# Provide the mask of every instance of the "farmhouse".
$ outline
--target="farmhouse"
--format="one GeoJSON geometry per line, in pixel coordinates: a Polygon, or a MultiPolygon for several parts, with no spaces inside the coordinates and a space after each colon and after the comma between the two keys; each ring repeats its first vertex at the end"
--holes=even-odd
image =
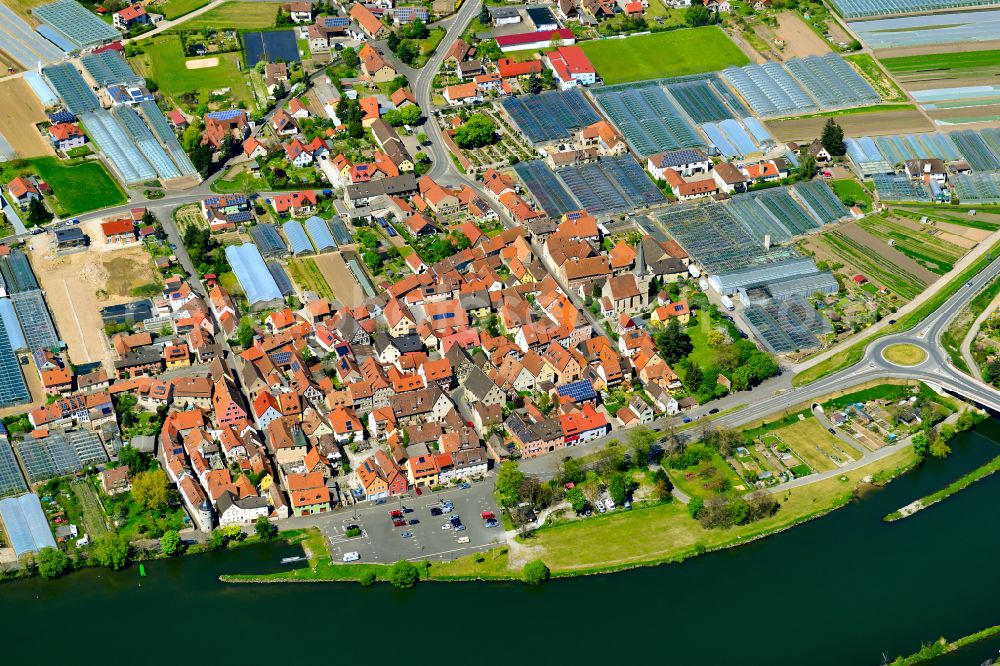
{"type": "Polygon", "coordinates": [[[580,47],[576,46],[561,46],[547,56],[549,66],[553,71],[556,79],[559,83],[562,90],[566,90],[581,85],[593,85],[596,81],[596,70],[580,47]]]}
{"type": "Polygon", "coordinates": [[[64,152],[83,145],[86,141],[86,136],[79,126],[75,123],[57,123],[49,127],[49,134],[51,142],[56,149],[64,152]]]}

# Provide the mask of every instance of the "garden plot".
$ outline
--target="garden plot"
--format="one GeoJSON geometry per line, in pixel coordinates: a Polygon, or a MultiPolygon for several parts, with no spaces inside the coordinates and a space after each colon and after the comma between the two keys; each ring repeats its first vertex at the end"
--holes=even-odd
{"type": "Polygon", "coordinates": [[[849,223],[807,239],[806,243],[810,250],[816,252],[816,258],[820,260],[826,259],[831,263],[843,265],[839,271],[848,281],[856,275],[862,275],[877,287],[884,287],[908,301],[923,291],[926,286],[937,279],[937,275],[913,259],[859,227],[856,223],[849,223]]]}
{"type": "Polygon", "coordinates": [[[942,275],[950,271],[954,265],[966,252],[967,248],[945,239],[937,227],[930,225],[922,225],[909,219],[871,215],[857,222],[859,226],[872,235],[882,240],[893,243],[893,247],[938,275],[942,275]]]}
{"type": "Polygon", "coordinates": [[[830,471],[861,457],[860,453],[834,435],[830,433],[813,417],[808,417],[800,421],[767,433],[763,438],[765,444],[783,443],[816,472],[830,471]]]}

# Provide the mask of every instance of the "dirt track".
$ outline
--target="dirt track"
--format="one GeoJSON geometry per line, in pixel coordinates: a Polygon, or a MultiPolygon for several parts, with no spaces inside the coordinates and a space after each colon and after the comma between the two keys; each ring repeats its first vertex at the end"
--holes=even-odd
{"type": "Polygon", "coordinates": [[[356,307],[364,302],[365,296],[364,292],[339,252],[333,252],[316,256],[314,260],[336,297],[342,304],[352,308],[356,307]]]}
{"type": "Polygon", "coordinates": [[[831,51],[828,45],[814,32],[807,26],[797,13],[788,11],[778,14],[779,28],[777,36],[785,41],[785,47],[781,53],[784,60],[799,57],[804,57],[812,55],[825,55],[831,51]]]}
{"type": "Polygon", "coordinates": [[[50,156],[55,154],[51,147],[34,126],[35,123],[47,120],[44,110],[37,98],[26,82],[19,78],[0,81],[0,132],[21,158],[29,157],[50,156]]]}

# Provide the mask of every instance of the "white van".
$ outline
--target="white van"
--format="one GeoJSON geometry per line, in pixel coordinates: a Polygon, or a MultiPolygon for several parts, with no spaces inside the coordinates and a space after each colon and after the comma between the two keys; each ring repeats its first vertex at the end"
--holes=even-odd
{"type": "Polygon", "coordinates": [[[352,551],[353,552],[348,552],[343,555],[343,562],[352,562],[360,560],[360,556],[358,552],[352,551]]]}
{"type": "Polygon", "coordinates": [[[462,544],[466,544],[470,542],[470,538],[466,536],[462,536],[457,539],[457,543],[462,544]]]}

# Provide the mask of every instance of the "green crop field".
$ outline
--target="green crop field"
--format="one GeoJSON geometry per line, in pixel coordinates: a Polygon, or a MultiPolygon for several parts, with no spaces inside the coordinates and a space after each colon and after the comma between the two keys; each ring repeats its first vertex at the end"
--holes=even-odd
{"type": "Polygon", "coordinates": [[[834,192],[841,200],[845,202],[853,200],[856,204],[864,203],[867,209],[870,210],[872,202],[872,195],[863,185],[853,178],[846,179],[834,180],[829,183],[834,192]]]}
{"type": "Polygon", "coordinates": [[[314,292],[324,298],[335,301],[335,295],[313,259],[300,259],[290,259],[288,267],[291,279],[305,290],[314,292]]]}
{"type": "Polygon", "coordinates": [[[1000,50],[945,53],[882,59],[887,69],[903,83],[918,81],[936,80],[991,79],[1000,75],[1000,50]]]}
{"type": "Polygon", "coordinates": [[[230,88],[232,97],[237,101],[242,100],[252,106],[252,96],[244,78],[239,69],[240,53],[223,53],[210,56],[219,58],[218,66],[195,69],[188,69],[185,65],[186,60],[179,35],[173,34],[163,34],[139,43],[143,53],[129,60],[138,73],[156,82],[164,95],[175,99],[187,93],[197,93],[200,103],[206,102],[210,92],[215,89],[230,88]]]}
{"type": "Polygon", "coordinates": [[[199,30],[203,28],[252,30],[272,28],[276,25],[277,12],[282,3],[275,2],[228,2],[183,23],[180,28],[186,30],[199,30]]]}
{"type": "Polygon", "coordinates": [[[721,70],[731,65],[746,65],[749,58],[716,26],[677,30],[619,39],[609,39],[584,42],[580,45],[606,84],[614,84],[649,79],[679,76],[721,70]]]}
{"type": "Polygon", "coordinates": [[[9,162],[0,165],[0,178],[5,183],[19,175],[37,175],[51,187],[57,204],[52,206],[56,214],[62,217],[125,203],[127,199],[124,193],[100,161],[60,160],[54,156],[9,162]]]}
{"type": "Polygon", "coordinates": [[[895,248],[937,274],[942,275],[950,271],[956,261],[966,254],[964,248],[920,230],[916,230],[899,223],[880,216],[868,216],[857,223],[867,232],[880,239],[893,242],[895,248]]]}

